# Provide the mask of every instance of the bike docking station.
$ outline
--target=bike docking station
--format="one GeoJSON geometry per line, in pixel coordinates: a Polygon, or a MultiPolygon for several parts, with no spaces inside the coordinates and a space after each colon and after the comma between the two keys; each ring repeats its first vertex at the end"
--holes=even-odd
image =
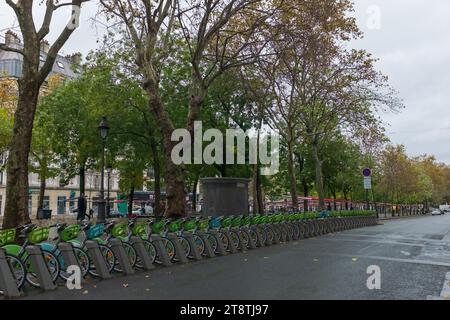
{"type": "Polygon", "coordinates": [[[218,234],[220,233],[216,230],[209,230],[208,233],[213,236],[216,240],[217,246],[217,253],[223,256],[227,254],[227,252],[225,248],[221,239],[218,234]]]}
{"type": "Polygon", "coordinates": [[[206,257],[211,258],[215,257],[215,254],[213,249],[207,237],[207,234],[203,231],[198,230],[196,233],[203,241],[205,245],[205,249],[204,254],[206,257]]]}
{"type": "MultiPolygon", "coordinates": [[[[66,268],[69,266],[76,266],[80,268],[79,262],[74,253],[73,245],[70,243],[62,242],[58,244],[58,250],[60,251],[63,258],[64,264],[66,268]]],[[[85,280],[82,276],[81,280],[82,284],[85,280]]]]}
{"type": "Polygon", "coordinates": [[[153,234],[155,235],[151,235],[150,241],[152,242],[155,247],[157,253],[157,257],[160,260],[157,262],[166,267],[168,267],[172,265],[172,263],[169,256],[167,252],[167,250],[160,235],[153,234]]]}
{"type": "Polygon", "coordinates": [[[118,262],[123,274],[128,275],[134,274],[135,272],[133,268],[130,263],[128,256],[122,244],[122,241],[118,239],[111,239],[110,242],[111,248],[118,262]]]}
{"type": "Polygon", "coordinates": [[[16,280],[14,275],[11,271],[11,269],[6,257],[4,250],[0,248],[0,289],[5,297],[10,298],[17,298],[21,296],[21,293],[17,287],[16,280]]]}
{"type": "Polygon", "coordinates": [[[175,260],[181,263],[187,263],[188,261],[185,250],[183,248],[180,243],[178,235],[174,233],[169,233],[168,232],[167,237],[173,244],[175,249],[175,260]]]}
{"type": "Polygon", "coordinates": [[[143,269],[148,271],[153,269],[155,268],[152,262],[152,260],[150,256],[145,248],[144,243],[140,237],[136,236],[132,236],[130,239],[130,242],[136,251],[138,256],[141,260],[143,269]]]}
{"type": "Polygon", "coordinates": [[[29,256],[31,263],[31,265],[38,278],[40,286],[44,291],[55,290],[57,287],[53,280],[49,271],[42,252],[41,248],[39,246],[29,245],[25,249],[29,256]]]}
{"type": "Polygon", "coordinates": [[[96,269],[96,271],[101,279],[108,279],[112,278],[108,268],[107,263],[104,258],[96,241],[88,240],[85,244],[88,250],[89,257],[91,258],[94,265],[96,269]]]}
{"type": "Polygon", "coordinates": [[[192,233],[190,232],[184,232],[183,235],[189,243],[191,248],[191,253],[189,257],[190,258],[194,260],[201,260],[202,258],[202,256],[199,251],[196,244],[192,233]]]}

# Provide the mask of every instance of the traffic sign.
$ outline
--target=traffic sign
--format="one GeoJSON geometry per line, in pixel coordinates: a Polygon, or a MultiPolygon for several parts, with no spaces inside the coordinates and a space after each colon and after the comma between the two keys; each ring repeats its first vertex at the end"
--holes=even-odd
{"type": "Polygon", "coordinates": [[[366,177],[370,177],[372,172],[371,171],[369,168],[365,168],[363,171],[363,176],[366,177]]]}
{"type": "Polygon", "coordinates": [[[372,189],[371,178],[370,176],[365,176],[364,179],[364,189],[367,190],[372,189]]]}

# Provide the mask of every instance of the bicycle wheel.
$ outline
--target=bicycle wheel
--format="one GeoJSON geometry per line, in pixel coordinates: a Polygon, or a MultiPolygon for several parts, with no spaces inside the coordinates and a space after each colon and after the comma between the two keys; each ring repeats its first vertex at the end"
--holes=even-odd
{"type": "MultiPolygon", "coordinates": [[[[157,255],[155,246],[149,241],[147,240],[143,240],[143,243],[144,247],[150,258],[152,263],[154,263],[157,255]]],[[[138,256],[136,263],[136,267],[139,268],[143,268],[143,264],[141,258],[138,256]]]]}
{"type": "Polygon", "coordinates": [[[231,240],[234,244],[236,248],[239,248],[240,240],[238,235],[237,232],[233,231],[230,231],[230,236],[231,240]]]}
{"type": "MultiPolygon", "coordinates": [[[[190,244],[187,239],[183,237],[179,237],[178,239],[180,243],[182,249],[185,254],[186,257],[190,257],[191,253],[191,248],[190,244]]],[[[175,256],[174,261],[178,261],[179,259],[175,256]]]]}
{"type": "MultiPolygon", "coordinates": [[[[88,254],[82,249],[77,247],[73,247],[74,254],[78,262],[78,266],[80,267],[81,274],[83,278],[88,274],[90,266],[90,262],[88,254]]],[[[61,259],[63,259],[61,254],[59,254],[58,257],[61,266],[65,266],[61,268],[60,277],[64,280],[66,280],[72,275],[67,272],[67,267],[63,260],[61,259]]]]}
{"type": "MultiPolygon", "coordinates": [[[[137,253],[135,249],[134,249],[132,245],[126,242],[122,242],[122,245],[126,253],[131,267],[134,268],[136,264],[137,258],[137,253]]],[[[120,265],[116,258],[116,263],[114,267],[114,270],[118,272],[122,272],[123,270],[120,265]]]]}
{"type": "Polygon", "coordinates": [[[257,244],[258,240],[258,236],[255,230],[253,228],[249,230],[249,232],[250,236],[253,241],[254,244],[257,244]]]}
{"type": "MultiPolygon", "coordinates": [[[[102,255],[108,267],[108,272],[112,272],[115,266],[116,262],[116,258],[113,252],[110,248],[105,245],[99,244],[99,248],[102,255]]],[[[91,257],[89,256],[90,263],[89,274],[95,277],[98,277],[99,275],[93,262],[91,257]]]]}
{"type": "MultiPolygon", "coordinates": [[[[169,259],[172,261],[174,261],[175,257],[175,247],[172,241],[167,238],[162,238],[164,243],[164,248],[165,246],[169,259]]],[[[161,262],[161,260],[158,260],[158,262],[161,262]]]]}
{"type": "Polygon", "coordinates": [[[222,232],[220,232],[219,231],[218,236],[223,245],[225,250],[228,251],[229,251],[229,240],[227,236],[222,232]]]}
{"type": "Polygon", "coordinates": [[[237,231],[239,232],[243,243],[241,244],[243,244],[245,248],[247,248],[249,244],[249,237],[247,233],[247,232],[241,230],[237,231]]]}
{"type": "MultiPolygon", "coordinates": [[[[24,264],[21,259],[20,260],[17,256],[6,253],[5,256],[12,275],[15,278],[17,287],[19,290],[22,288],[25,283],[26,279],[26,268],[24,264]]],[[[0,291],[1,295],[2,294],[4,292],[0,291]]]]}
{"type": "Polygon", "coordinates": [[[216,253],[218,248],[218,244],[217,240],[213,235],[209,234],[207,234],[206,237],[208,242],[209,242],[212,249],[214,253],[216,253]]]}
{"type": "MultiPolygon", "coordinates": [[[[47,267],[54,283],[60,275],[60,265],[57,257],[51,252],[46,250],[42,250],[42,254],[47,267]]],[[[38,288],[40,287],[40,285],[38,277],[32,266],[29,254],[24,260],[24,264],[27,270],[26,275],[26,281],[32,286],[38,288]]]]}
{"type": "Polygon", "coordinates": [[[205,251],[205,244],[202,238],[197,235],[193,234],[194,242],[198,251],[201,254],[199,255],[204,255],[205,251]]]}
{"type": "Polygon", "coordinates": [[[258,233],[258,234],[261,238],[262,243],[265,245],[267,241],[267,233],[265,229],[266,228],[261,227],[257,227],[257,229],[256,229],[258,233]]]}
{"type": "Polygon", "coordinates": [[[268,226],[266,226],[265,231],[266,229],[267,239],[269,243],[273,243],[274,239],[275,239],[275,235],[274,232],[272,228],[268,226]]]}

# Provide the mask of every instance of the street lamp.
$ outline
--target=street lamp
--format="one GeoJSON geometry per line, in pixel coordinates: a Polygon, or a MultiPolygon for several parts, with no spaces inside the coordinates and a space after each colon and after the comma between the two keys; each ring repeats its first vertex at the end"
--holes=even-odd
{"type": "Polygon", "coordinates": [[[103,116],[101,122],[98,127],[101,139],[102,139],[102,146],[101,169],[101,176],[100,197],[98,209],[98,223],[104,223],[106,219],[105,218],[105,208],[104,185],[104,181],[105,159],[105,145],[106,139],[108,135],[109,127],[107,121],[106,116],[103,116]]]}
{"type": "Polygon", "coordinates": [[[107,173],[107,194],[106,211],[106,215],[109,219],[110,215],[110,178],[112,170],[112,166],[109,164],[108,164],[106,169],[107,173]]]}

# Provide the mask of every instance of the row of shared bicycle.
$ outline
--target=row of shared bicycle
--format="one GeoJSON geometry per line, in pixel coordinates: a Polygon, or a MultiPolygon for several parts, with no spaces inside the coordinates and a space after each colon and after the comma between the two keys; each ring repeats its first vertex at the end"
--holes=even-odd
{"type": "Polygon", "coordinates": [[[58,279],[67,280],[72,274],[64,260],[59,244],[64,243],[70,244],[83,277],[100,277],[99,272],[87,244],[94,241],[110,273],[123,272],[123,268],[112,245],[112,239],[120,240],[130,266],[134,269],[143,269],[145,265],[144,260],[136,247],[136,242],[132,240],[138,238],[152,264],[165,265],[165,260],[174,263],[200,257],[219,255],[305,238],[376,224],[376,217],[372,211],[349,211],[323,214],[313,213],[303,213],[210,217],[195,217],[175,219],[154,219],[140,218],[112,220],[101,224],[86,223],[74,225],[63,223],[42,227],[33,224],[25,225],[15,229],[0,230],[0,247],[3,251],[18,289],[27,284],[33,287],[41,287],[40,280],[26,248],[31,245],[39,247],[54,284],[58,279]]]}

